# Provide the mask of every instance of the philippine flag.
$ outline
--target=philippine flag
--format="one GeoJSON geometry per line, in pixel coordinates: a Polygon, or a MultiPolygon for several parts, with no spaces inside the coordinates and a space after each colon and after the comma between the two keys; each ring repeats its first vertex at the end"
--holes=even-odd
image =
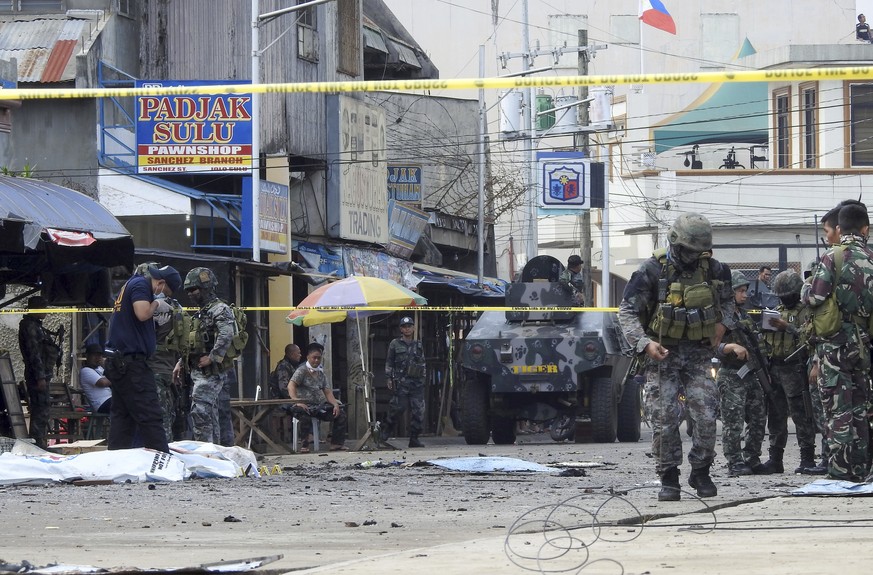
{"type": "Polygon", "coordinates": [[[660,0],[640,0],[639,11],[639,19],[644,23],[656,28],[675,35],[676,31],[675,22],[663,4],[660,0]]]}

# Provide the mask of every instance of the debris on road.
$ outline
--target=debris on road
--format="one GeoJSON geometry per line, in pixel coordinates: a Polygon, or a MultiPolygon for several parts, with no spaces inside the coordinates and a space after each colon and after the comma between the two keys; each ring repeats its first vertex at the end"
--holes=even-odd
{"type": "Polygon", "coordinates": [[[490,457],[468,457],[437,459],[427,461],[432,465],[454,471],[477,473],[520,472],[557,473],[559,469],[515,458],[495,456],[490,457]]]}

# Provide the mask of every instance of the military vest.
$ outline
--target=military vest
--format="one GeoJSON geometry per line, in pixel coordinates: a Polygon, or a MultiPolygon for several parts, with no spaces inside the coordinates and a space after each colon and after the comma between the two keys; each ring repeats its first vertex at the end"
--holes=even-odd
{"type": "Polygon", "coordinates": [[[793,334],[789,331],[764,331],[764,338],[770,349],[770,357],[777,360],[784,359],[793,353],[801,344],[801,337],[800,330],[804,325],[809,315],[807,306],[799,305],[792,309],[787,309],[783,306],[779,306],[776,310],[780,312],[780,318],[796,329],[793,334]]]}
{"type": "Polygon", "coordinates": [[[715,336],[720,313],[718,305],[718,289],[722,282],[711,280],[710,257],[708,253],[701,255],[696,268],[689,272],[680,272],[667,257],[667,249],[659,249],[652,254],[661,265],[656,307],[646,328],[647,335],[664,345],[675,344],[682,340],[691,341],[701,341],[715,336]]]}
{"type": "Polygon", "coordinates": [[[181,305],[176,300],[168,300],[172,308],[172,314],[171,321],[164,327],[164,331],[157,332],[157,344],[156,351],[160,353],[165,352],[171,352],[186,356],[190,345],[191,320],[191,316],[185,312],[181,305]]]}
{"type": "MultiPolygon", "coordinates": [[[[215,326],[209,312],[216,305],[224,303],[221,299],[216,299],[195,314],[191,320],[188,343],[188,355],[197,357],[209,354],[215,345],[215,326]]],[[[230,307],[234,320],[234,335],[218,370],[224,371],[232,367],[234,359],[241,354],[248,341],[248,334],[246,330],[246,316],[244,311],[231,304],[225,304],[230,307]]]]}

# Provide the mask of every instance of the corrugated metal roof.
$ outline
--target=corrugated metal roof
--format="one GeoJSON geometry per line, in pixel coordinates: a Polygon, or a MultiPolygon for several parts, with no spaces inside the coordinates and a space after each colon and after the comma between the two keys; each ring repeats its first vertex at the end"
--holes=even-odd
{"type": "Polygon", "coordinates": [[[98,240],[130,237],[130,233],[108,210],[93,199],[77,191],[43,181],[27,178],[0,176],[0,222],[11,221],[24,222],[24,246],[34,250],[39,242],[42,232],[47,228],[75,231],[89,232],[98,240]]]}
{"type": "Polygon", "coordinates": [[[94,21],[61,17],[39,17],[35,19],[0,21],[0,59],[7,60],[14,58],[18,61],[18,82],[47,83],[75,80],[75,61],[73,56],[82,46],[82,39],[96,23],[94,21]]]}

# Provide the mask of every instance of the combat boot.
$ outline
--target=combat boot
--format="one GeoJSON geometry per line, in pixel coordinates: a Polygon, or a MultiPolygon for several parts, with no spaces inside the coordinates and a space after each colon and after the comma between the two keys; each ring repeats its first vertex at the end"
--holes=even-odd
{"type": "Polygon", "coordinates": [[[408,447],[411,448],[421,448],[425,445],[421,443],[416,435],[411,435],[413,436],[410,436],[408,447]]]}
{"type": "Polygon", "coordinates": [[[817,472],[817,466],[814,457],[814,447],[801,448],[801,460],[799,465],[794,472],[801,474],[817,475],[824,474],[817,472]]]}
{"type": "Polygon", "coordinates": [[[784,473],[783,458],[783,448],[771,447],[769,451],[770,456],[767,462],[763,464],[765,471],[760,474],[779,474],[784,473]]]}
{"type": "Polygon", "coordinates": [[[658,494],[658,501],[679,501],[681,496],[681,490],[679,480],[679,471],[678,467],[670,467],[661,474],[661,488],[658,494]]]}
{"type": "Polygon", "coordinates": [[[828,472],[828,459],[826,455],[823,455],[820,462],[814,466],[806,469],[805,474],[816,475],[826,475],[828,472]]]}
{"type": "Polygon", "coordinates": [[[729,475],[733,477],[734,476],[740,476],[751,475],[754,473],[753,468],[743,461],[738,463],[730,464],[728,467],[729,475]]]}
{"type": "Polygon", "coordinates": [[[692,487],[696,489],[698,496],[702,498],[717,496],[717,489],[710,477],[710,465],[697,469],[693,469],[689,477],[688,484],[692,487]]]}

